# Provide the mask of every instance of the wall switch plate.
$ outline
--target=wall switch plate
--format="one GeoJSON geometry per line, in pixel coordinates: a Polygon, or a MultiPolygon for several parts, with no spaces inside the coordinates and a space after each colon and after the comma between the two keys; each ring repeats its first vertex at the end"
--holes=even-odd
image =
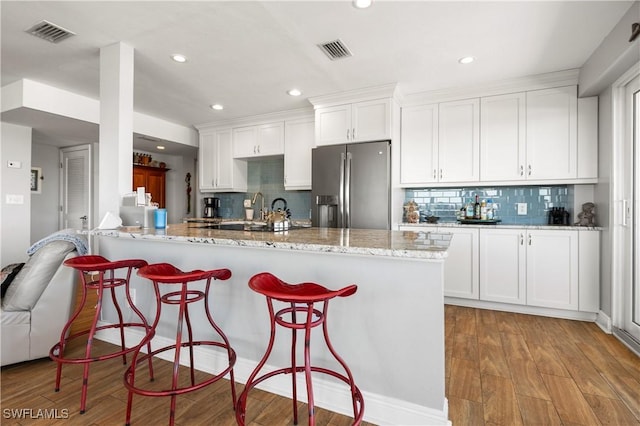
{"type": "Polygon", "coordinates": [[[527,213],[527,203],[517,203],[517,214],[520,215],[526,215],[527,213]]]}
{"type": "Polygon", "coordinates": [[[6,194],[6,204],[9,204],[20,205],[24,204],[24,196],[20,194],[6,194]]]}
{"type": "Polygon", "coordinates": [[[251,200],[249,199],[245,199],[243,202],[244,208],[251,208],[251,200]]]}
{"type": "Polygon", "coordinates": [[[7,167],[10,168],[16,168],[18,169],[22,167],[21,162],[19,161],[8,161],[7,163],[7,167]]]}

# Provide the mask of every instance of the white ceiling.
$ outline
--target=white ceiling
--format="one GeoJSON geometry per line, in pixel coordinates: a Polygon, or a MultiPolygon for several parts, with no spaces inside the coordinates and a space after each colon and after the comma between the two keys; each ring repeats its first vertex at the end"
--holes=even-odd
{"type": "MultiPolygon", "coordinates": [[[[118,42],[126,43],[135,49],[135,79],[134,110],[183,125],[191,125],[309,106],[307,98],[349,90],[397,82],[401,94],[458,87],[567,69],[580,68],[630,7],[632,1],[497,1],[377,1],[367,10],[354,9],[349,1],[241,1],[105,2],[2,1],[0,6],[1,22],[1,86],[26,78],[99,99],[99,48],[118,42]],[[42,18],[73,31],[76,35],[57,44],[52,44],[23,32],[42,18]],[[331,62],[316,45],[337,39],[343,40],[355,56],[331,62]],[[174,52],[188,56],[188,63],[178,65],[169,58],[174,52]],[[471,65],[461,66],[456,60],[471,54],[478,59],[471,65]],[[289,97],[285,92],[292,87],[300,88],[304,94],[298,98],[289,97]],[[208,106],[213,103],[225,104],[224,111],[213,111],[208,106]]],[[[14,121],[35,120],[31,124],[44,140],[52,117],[39,121],[36,115],[29,117],[13,117],[14,121]]],[[[10,116],[3,114],[3,120],[9,121],[10,116]]]]}

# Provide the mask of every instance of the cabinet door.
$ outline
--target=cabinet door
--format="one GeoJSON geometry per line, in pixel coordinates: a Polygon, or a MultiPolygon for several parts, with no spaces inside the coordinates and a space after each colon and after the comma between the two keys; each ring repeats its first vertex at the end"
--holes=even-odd
{"type": "Polygon", "coordinates": [[[351,141],[354,142],[383,140],[391,139],[391,99],[376,100],[356,103],[352,105],[352,130],[351,141]]]}
{"type": "Polygon", "coordinates": [[[147,172],[147,180],[146,184],[148,189],[147,192],[151,193],[152,202],[157,202],[160,208],[165,208],[165,172],[160,171],[151,170],[147,172]]]}
{"type": "Polygon", "coordinates": [[[215,162],[217,171],[215,175],[215,189],[233,189],[233,181],[235,160],[233,159],[232,140],[232,131],[228,129],[221,131],[217,131],[215,135],[216,139],[216,155],[215,162]]]}
{"type": "Polygon", "coordinates": [[[524,230],[504,229],[480,229],[480,300],[517,304],[526,304],[526,253],[525,242],[526,236],[524,230]]]}
{"type": "Polygon", "coordinates": [[[402,123],[401,127],[400,166],[402,184],[421,184],[437,181],[438,133],[438,104],[402,108],[401,115],[402,123]]]}
{"type": "Polygon", "coordinates": [[[214,191],[216,167],[216,145],[215,134],[212,132],[200,132],[199,149],[199,189],[202,191],[214,191]]]}
{"type": "Polygon", "coordinates": [[[527,304],[533,306],[577,310],[578,306],[578,231],[548,230],[533,230],[528,232],[527,250],[527,304]]]}
{"type": "Polygon", "coordinates": [[[527,168],[526,173],[528,179],[564,179],[577,177],[577,86],[564,87],[527,92],[526,112],[527,116],[527,168]]]}
{"type": "Polygon", "coordinates": [[[249,126],[247,127],[233,128],[233,158],[242,158],[251,157],[257,154],[257,126],[249,126]]]}
{"type": "Polygon", "coordinates": [[[578,99],[577,140],[578,151],[577,154],[577,177],[580,179],[596,179],[598,176],[598,96],[583,98],[578,99]]]}
{"type": "Polygon", "coordinates": [[[439,182],[470,182],[479,180],[479,98],[460,101],[440,103],[439,107],[438,170],[439,182]]]}
{"type": "Polygon", "coordinates": [[[350,142],[351,130],[351,104],[337,106],[317,109],[315,113],[316,123],[315,122],[316,145],[329,145],[350,142]]]}
{"type": "Polygon", "coordinates": [[[453,234],[448,251],[448,256],[445,261],[444,270],[444,296],[479,300],[479,267],[478,242],[479,230],[474,228],[438,228],[438,232],[445,232],[453,234]]]}
{"type": "Polygon", "coordinates": [[[315,123],[313,118],[285,122],[284,167],[284,185],[286,190],[311,190],[311,154],[314,142],[314,127],[315,123]]]}
{"type": "Polygon", "coordinates": [[[480,169],[480,180],[485,181],[525,180],[526,144],[526,116],[525,112],[526,100],[525,92],[481,98],[481,106],[480,169]]]}
{"type": "MultiPolygon", "coordinates": [[[[133,188],[132,188],[135,192],[138,187],[146,187],[146,174],[143,169],[135,166],[133,168],[133,188]]],[[[146,189],[145,190],[146,192],[150,192],[146,189]]]]}
{"type": "Polygon", "coordinates": [[[264,124],[257,127],[256,154],[260,156],[273,155],[280,155],[284,154],[284,122],[277,122],[275,123],[264,124]]]}

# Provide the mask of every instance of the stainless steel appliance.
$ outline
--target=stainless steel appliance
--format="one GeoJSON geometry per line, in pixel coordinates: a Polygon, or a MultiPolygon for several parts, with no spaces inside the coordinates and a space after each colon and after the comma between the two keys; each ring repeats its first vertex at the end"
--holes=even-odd
{"type": "Polygon", "coordinates": [[[220,199],[213,197],[205,197],[203,201],[204,206],[203,213],[203,218],[215,218],[220,217],[220,199]]]}
{"type": "Polygon", "coordinates": [[[383,141],[319,147],[312,150],[312,225],[318,227],[390,229],[390,141],[383,141]]]}

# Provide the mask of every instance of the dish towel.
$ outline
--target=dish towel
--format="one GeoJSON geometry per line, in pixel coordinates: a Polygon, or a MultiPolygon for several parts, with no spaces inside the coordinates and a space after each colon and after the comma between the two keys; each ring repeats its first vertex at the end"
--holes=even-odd
{"type": "Polygon", "coordinates": [[[69,242],[75,245],[78,255],[84,255],[88,253],[87,241],[85,236],[77,233],[76,230],[69,228],[54,233],[42,239],[35,243],[27,250],[27,254],[30,256],[43,246],[50,242],[60,240],[69,242]]]}

